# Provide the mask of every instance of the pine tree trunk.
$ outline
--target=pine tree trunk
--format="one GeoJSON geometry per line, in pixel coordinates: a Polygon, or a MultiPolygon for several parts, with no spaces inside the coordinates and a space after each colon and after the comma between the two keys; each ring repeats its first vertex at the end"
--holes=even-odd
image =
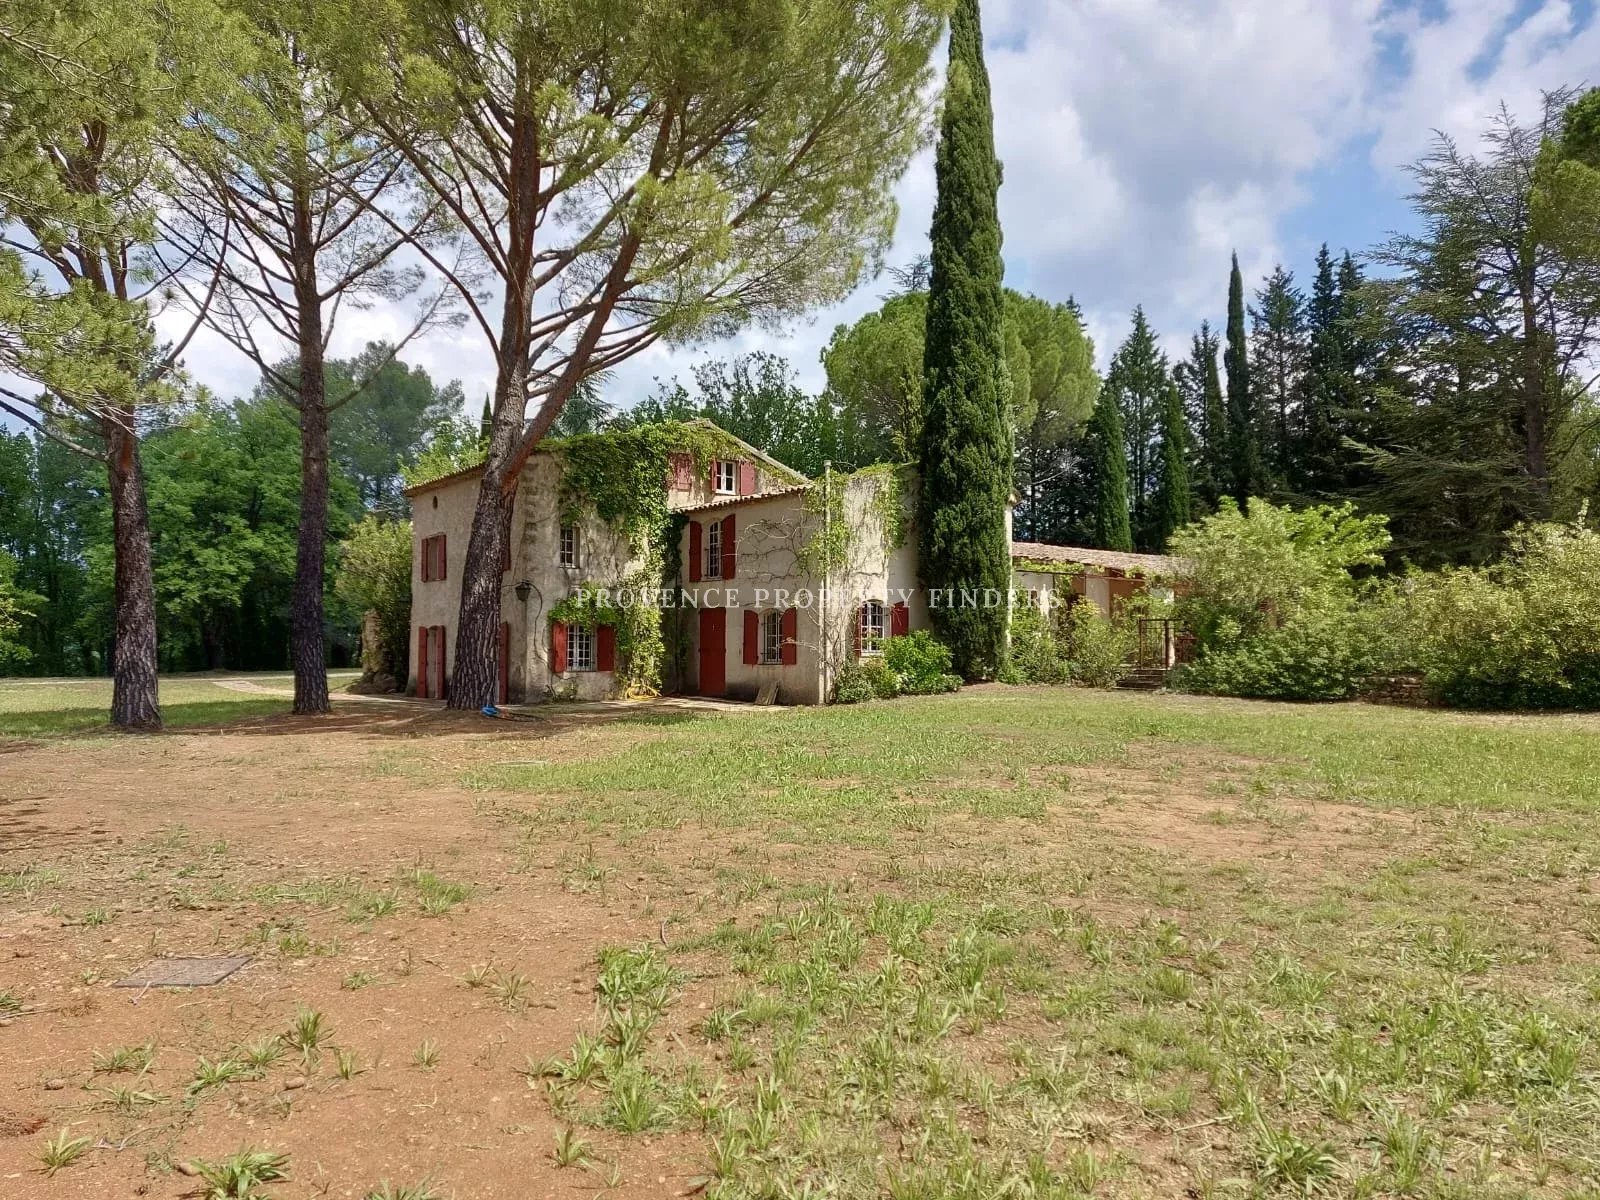
{"type": "Polygon", "coordinates": [[[126,407],[109,414],[102,420],[112,506],[114,547],[115,637],[113,648],[113,695],[111,715],[112,725],[129,730],[159,730],[163,723],[159,706],[157,644],[152,558],[147,507],[133,408],[126,407]]]}
{"type": "Polygon", "coordinates": [[[294,193],[294,234],[296,317],[299,377],[298,409],[301,434],[301,488],[295,580],[292,592],[290,654],[294,677],[293,712],[298,715],[328,714],[330,708],[327,684],[323,594],[329,487],[328,472],[329,443],[321,293],[317,275],[315,213],[309,188],[300,187],[294,193]]]}
{"type": "Polygon", "coordinates": [[[314,357],[315,382],[309,377],[311,364],[302,359],[300,424],[301,430],[301,491],[296,568],[291,609],[291,658],[294,675],[294,714],[322,714],[330,711],[325,652],[323,596],[328,499],[328,414],[325,407],[320,351],[314,357]]]}

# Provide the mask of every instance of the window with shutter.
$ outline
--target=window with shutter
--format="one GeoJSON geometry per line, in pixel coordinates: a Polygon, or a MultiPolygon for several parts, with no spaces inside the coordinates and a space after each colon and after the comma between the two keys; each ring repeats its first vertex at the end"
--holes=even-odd
{"type": "Polygon", "coordinates": [[[595,669],[602,672],[614,672],[616,668],[616,629],[609,625],[602,625],[595,630],[596,642],[596,654],[595,669]]]}
{"type": "Polygon", "coordinates": [[[763,614],[761,618],[761,633],[760,662],[765,665],[781,665],[784,661],[784,624],[787,612],[775,610],[763,614]]]}
{"type": "Polygon", "coordinates": [[[568,653],[568,627],[561,621],[551,621],[549,668],[553,674],[561,674],[567,669],[568,653]]]}
{"type": "Polygon", "coordinates": [[[704,528],[701,522],[691,521],[689,525],[689,582],[700,582],[703,571],[703,552],[704,528]]]}
{"type": "Polygon", "coordinates": [[[757,491],[757,480],[756,469],[753,463],[741,460],[738,464],[738,494],[742,496],[751,495],[757,491]]]}
{"type": "Polygon", "coordinates": [[[711,474],[712,492],[719,495],[735,495],[738,490],[738,464],[731,460],[717,460],[712,463],[711,474]]]}
{"type": "Polygon", "coordinates": [[[858,653],[870,655],[882,653],[882,644],[885,639],[885,615],[883,602],[876,600],[868,600],[859,608],[858,653]]]}
{"type": "Polygon", "coordinates": [[[891,636],[898,637],[906,636],[909,632],[909,608],[904,602],[896,602],[892,607],[890,632],[891,636]]]}
{"type": "Polygon", "coordinates": [[[718,581],[723,578],[723,566],[725,561],[722,547],[723,529],[723,522],[710,522],[705,527],[705,551],[704,578],[718,581]]]}

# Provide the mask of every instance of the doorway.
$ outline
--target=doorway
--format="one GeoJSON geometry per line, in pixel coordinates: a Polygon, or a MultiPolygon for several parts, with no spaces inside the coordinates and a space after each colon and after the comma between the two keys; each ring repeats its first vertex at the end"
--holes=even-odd
{"type": "Polygon", "coordinates": [[[722,608],[705,608],[699,610],[699,695],[720,696],[726,694],[726,610],[722,608]]]}

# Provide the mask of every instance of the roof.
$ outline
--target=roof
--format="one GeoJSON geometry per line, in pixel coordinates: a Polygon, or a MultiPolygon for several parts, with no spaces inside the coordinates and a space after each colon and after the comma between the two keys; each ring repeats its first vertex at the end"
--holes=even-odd
{"type": "Polygon", "coordinates": [[[1013,561],[1029,561],[1100,567],[1134,572],[1151,577],[1173,576],[1182,570],[1182,560],[1172,556],[1101,550],[1090,548],[1015,541],[1011,544],[1013,561]]]}
{"type": "MultiPolygon", "coordinates": [[[[796,480],[798,486],[805,486],[806,476],[725,430],[707,418],[691,418],[681,424],[712,429],[738,446],[751,457],[758,460],[774,472],[796,480]]],[[[482,472],[485,463],[480,462],[450,473],[402,489],[401,495],[411,498],[437,488],[474,477],[482,472]]],[[[542,443],[533,450],[535,455],[549,452],[548,448],[542,443]]]]}
{"type": "Polygon", "coordinates": [[[810,491],[814,484],[807,482],[768,490],[763,492],[734,496],[719,496],[710,501],[673,510],[682,513],[696,513],[725,507],[738,506],[810,491]]]}

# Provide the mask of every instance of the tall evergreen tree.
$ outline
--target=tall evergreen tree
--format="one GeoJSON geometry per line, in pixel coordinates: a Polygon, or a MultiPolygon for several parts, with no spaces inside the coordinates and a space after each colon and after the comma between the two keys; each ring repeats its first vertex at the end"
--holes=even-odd
{"type": "Polygon", "coordinates": [[[1129,510],[1129,478],[1125,437],[1119,407],[1110,389],[1102,389],[1086,432],[1084,482],[1088,508],[1086,524],[1089,539],[1094,548],[1125,551],[1133,550],[1133,538],[1129,510]]]}
{"type": "MultiPolygon", "coordinates": [[[[1003,595],[1010,587],[1011,566],[1005,516],[1012,480],[1012,442],[1008,393],[1004,385],[1004,304],[997,194],[1002,171],[994,153],[989,81],[983,58],[978,0],[960,0],[951,18],[948,73],[936,163],[937,195],[931,231],[931,272],[925,341],[919,523],[921,578],[929,589],[995,589],[1003,595]]],[[[936,631],[952,652],[955,669],[969,680],[994,676],[1005,657],[1008,608],[945,604],[931,611],[936,631]]]]}
{"type": "Polygon", "coordinates": [[[1151,544],[1156,535],[1152,525],[1152,505],[1156,488],[1161,414],[1170,384],[1167,362],[1140,307],[1134,310],[1132,330],[1114,356],[1104,386],[1119,406],[1126,444],[1126,458],[1129,481],[1129,507],[1135,542],[1142,547],[1151,544]]]}
{"type": "Polygon", "coordinates": [[[1169,383],[1162,407],[1159,434],[1159,450],[1156,468],[1156,487],[1151,508],[1151,522],[1148,546],[1155,551],[1163,551],[1172,534],[1192,520],[1192,498],[1188,450],[1189,435],[1181,396],[1176,384],[1169,383]]]}
{"type": "Polygon", "coordinates": [[[1241,504],[1260,490],[1262,473],[1257,424],[1246,337],[1242,278],[1236,252],[1232,258],[1229,286],[1224,364],[1226,375],[1227,412],[1230,472],[1228,489],[1241,504]]]}
{"type": "Polygon", "coordinates": [[[1290,483],[1297,492],[1310,497],[1329,496],[1339,483],[1340,467],[1338,410],[1340,406],[1341,377],[1344,370],[1340,321],[1340,300],[1334,263],[1326,243],[1321,244],[1316,260],[1316,273],[1306,309],[1307,327],[1307,366],[1301,389],[1302,427],[1294,455],[1295,470],[1290,483]]]}
{"type": "Polygon", "coordinates": [[[1227,493],[1231,470],[1227,417],[1218,364],[1220,341],[1208,321],[1203,321],[1199,332],[1193,336],[1189,357],[1174,369],[1174,378],[1181,392],[1190,429],[1192,500],[1208,510],[1214,510],[1222,496],[1227,493]]]}
{"type": "Polygon", "coordinates": [[[1294,454],[1301,427],[1301,384],[1306,367],[1307,337],[1304,293],[1295,286],[1293,274],[1279,264],[1256,294],[1256,305],[1249,310],[1253,325],[1251,378],[1254,389],[1253,406],[1259,425],[1259,443],[1262,448],[1262,462],[1268,485],[1283,488],[1294,472],[1294,454]]]}

